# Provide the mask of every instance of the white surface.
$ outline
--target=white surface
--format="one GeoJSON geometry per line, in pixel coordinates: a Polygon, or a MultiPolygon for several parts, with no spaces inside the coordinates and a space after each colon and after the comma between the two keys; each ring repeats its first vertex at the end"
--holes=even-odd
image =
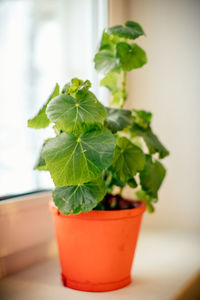
{"type": "Polygon", "coordinates": [[[78,291],[63,287],[60,281],[60,272],[58,258],[56,257],[50,260],[35,265],[30,268],[3,279],[0,282],[0,300],[33,300],[40,299],[44,300],[65,299],[86,299],[91,300],[98,299],[102,299],[116,300],[120,299],[126,300],[130,299],[143,300],[169,300],[174,294],[192,275],[200,266],[199,250],[199,241],[197,235],[185,235],[178,233],[153,233],[143,232],[140,237],[134,263],[133,277],[134,279],[131,285],[119,290],[105,293],[90,293],[78,291]]]}
{"type": "MultiPolygon", "coordinates": [[[[159,194],[159,201],[156,205],[156,210],[160,212],[152,216],[147,214],[144,221],[144,228],[158,229],[157,228],[198,231],[200,226],[200,202],[199,191],[200,141],[199,137],[200,127],[199,117],[200,105],[199,97],[200,77],[200,62],[199,58],[200,48],[200,1],[192,0],[175,0],[171,1],[159,0],[126,0],[128,14],[122,20],[134,20],[140,23],[147,35],[135,41],[147,51],[148,63],[143,68],[132,71],[129,78],[129,107],[148,110],[153,113],[152,128],[170,152],[170,156],[162,161],[167,169],[167,175],[159,194]]],[[[131,192],[128,197],[133,197],[131,192]]]]}

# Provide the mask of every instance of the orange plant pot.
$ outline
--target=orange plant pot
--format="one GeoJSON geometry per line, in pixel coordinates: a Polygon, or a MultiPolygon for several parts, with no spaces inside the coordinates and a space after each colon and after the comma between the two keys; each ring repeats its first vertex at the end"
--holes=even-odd
{"type": "Polygon", "coordinates": [[[130,273],[143,213],[145,210],[145,205],[141,202],[138,208],[110,211],[91,211],[87,213],[81,213],[77,215],[62,215],[54,205],[52,201],[50,206],[53,216],[59,253],[62,272],[62,279],[63,285],[73,289],[94,292],[103,292],[118,289],[128,285],[131,281],[130,273]]]}

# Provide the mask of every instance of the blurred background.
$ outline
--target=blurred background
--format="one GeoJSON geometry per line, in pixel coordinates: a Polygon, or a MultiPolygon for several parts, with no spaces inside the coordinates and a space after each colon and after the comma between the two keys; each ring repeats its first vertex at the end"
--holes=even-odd
{"type": "MultiPolygon", "coordinates": [[[[92,60],[102,31],[107,25],[107,1],[87,0],[83,1],[79,0],[70,1],[60,0],[27,0],[2,0],[0,4],[0,78],[1,85],[0,94],[0,134],[1,138],[0,151],[0,181],[1,185],[0,196],[11,194],[22,193],[45,188],[54,187],[48,173],[44,172],[36,172],[32,170],[44,138],[52,134],[52,129],[36,131],[27,128],[27,120],[35,115],[46,100],[57,82],[62,86],[74,77],[91,80],[94,91],[100,96],[103,92],[98,87],[98,78],[93,66],[92,60]]],[[[105,97],[101,97],[102,101],[106,101],[105,97]]]]}
{"type": "MultiPolygon", "coordinates": [[[[27,128],[27,119],[33,117],[47,98],[56,82],[62,85],[73,77],[92,80],[93,90],[104,104],[108,103],[108,95],[104,88],[98,86],[99,79],[94,69],[93,62],[93,57],[98,45],[102,31],[106,26],[119,24],[129,19],[141,23],[146,33],[146,37],[141,37],[137,42],[146,50],[148,57],[148,64],[141,69],[132,72],[128,78],[129,94],[127,106],[152,111],[154,116],[153,121],[153,129],[170,151],[170,157],[165,159],[164,163],[168,170],[166,179],[161,189],[155,215],[145,215],[144,228],[149,229],[155,228],[164,230],[171,228],[190,232],[199,230],[199,182],[200,152],[199,127],[198,117],[200,110],[199,100],[200,78],[200,62],[199,58],[200,48],[200,1],[194,0],[131,0],[100,0],[55,0],[0,0],[0,7],[0,169],[0,196],[10,195],[53,187],[49,174],[32,170],[38,155],[40,147],[44,138],[51,135],[51,129],[47,129],[38,131],[27,128]]],[[[131,193],[127,191],[129,198],[131,193]]]]}

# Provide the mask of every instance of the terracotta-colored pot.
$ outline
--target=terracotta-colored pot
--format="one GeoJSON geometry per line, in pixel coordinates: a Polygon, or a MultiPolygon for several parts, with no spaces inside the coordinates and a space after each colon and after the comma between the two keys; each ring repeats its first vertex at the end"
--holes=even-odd
{"type": "Polygon", "coordinates": [[[120,210],[106,211],[91,211],[87,213],[81,213],[77,215],[62,215],[54,205],[52,201],[50,205],[53,216],[61,264],[63,284],[68,287],[79,290],[94,292],[100,292],[118,289],[128,285],[131,281],[130,273],[143,213],[145,210],[145,205],[141,202],[138,208],[120,210]]]}

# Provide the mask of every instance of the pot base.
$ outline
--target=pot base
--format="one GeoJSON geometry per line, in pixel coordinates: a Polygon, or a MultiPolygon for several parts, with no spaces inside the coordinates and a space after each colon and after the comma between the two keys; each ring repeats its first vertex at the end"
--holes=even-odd
{"type": "Polygon", "coordinates": [[[64,286],[72,289],[90,292],[103,292],[110,291],[122,288],[130,284],[131,282],[131,277],[129,276],[122,280],[114,282],[100,283],[82,282],[80,282],[68,279],[62,274],[61,275],[62,282],[64,286]]]}

